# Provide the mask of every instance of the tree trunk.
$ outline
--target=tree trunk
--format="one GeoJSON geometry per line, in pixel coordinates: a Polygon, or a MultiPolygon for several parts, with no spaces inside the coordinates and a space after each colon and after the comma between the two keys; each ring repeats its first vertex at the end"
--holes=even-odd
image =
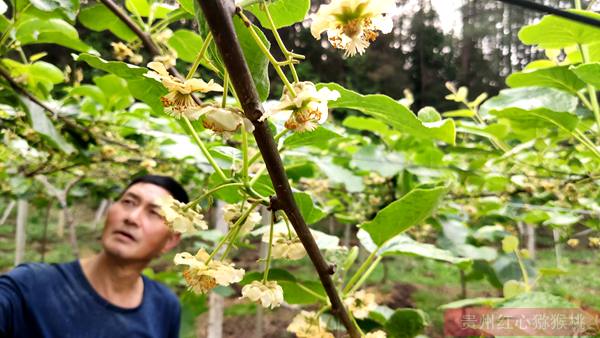
{"type": "Polygon", "coordinates": [[[47,233],[50,215],[50,212],[53,204],[50,200],[47,205],[44,220],[44,225],[42,241],[41,246],[41,262],[45,262],[45,257],[47,241],[47,233]]]}
{"type": "Polygon", "coordinates": [[[98,226],[98,225],[102,220],[102,219],[105,214],[107,209],[110,204],[108,199],[102,199],[98,208],[95,214],[95,215],[93,223],[93,231],[97,230],[98,226]]]}
{"type": "Polygon", "coordinates": [[[26,224],[28,216],[28,201],[23,199],[19,199],[17,209],[17,215],[15,243],[16,243],[15,250],[15,256],[14,265],[16,266],[23,262],[25,254],[26,234],[26,224]]]}
{"type": "Polygon", "coordinates": [[[65,215],[62,210],[59,210],[57,223],[56,232],[56,233],[59,238],[63,238],[64,237],[65,219],[65,215]]]}
{"type": "MultiPolygon", "coordinates": [[[[254,338],[262,338],[264,335],[264,311],[262,305],[256,305],[256,314],[255,325],[254,338]]],[[[271,220],[271,212],[264,207],[261,207],[262,224],[270,224],[271,220]]],[[[268,253],[268,243],[264,243],[261,239],[259,246],[259,258],[266,257],[268,253]]],[[[259,271],[263,273],[267,263],[263,260],[261,260],[259,266],[259,271]]]]}
{"type": "Polygon", "coordinates": [[[7,207],[4,211],[4,212],[1,219],[0,220],[0,226],[4,225],[6,221],[10,215],[16,203],[14,200],[11,200],[11,201],[7,207]]]}
{"type": "Polygon", "coordinates": [[[535,244],[536,237],[535,232],[535,228],[532,224],[527,224],[527,248],[530,254],[531,259],[535,261],[536,253],[536,242],[535,244]]]}
{"type": "MultiPolygon", "coordinates": [[[[210,292],[209,297],[209,310],[208,319],[207,338],[222,338],[223,319],[224,307],[224,298],[216,293],[214,292],[210,292]]],[[[217,201],[211,211],[211,221],[217,231],[223,234],[227,233],[228,227],[227,223],[223,219],[223,208],[225,203],[221,201],[217,201]]],[[[224,247],[220,249],[220,253],[224,251],[224,247]]]]}
{"type": "Polygon", "coordinates": [[[69,240],[72,250],[72,252],[75,258],[79,258],[79,253],[75,222],[74,221],[72,213],[71,213],[69,208],[66,204],[62,210],[64,214],[65,224],[69,231],[69,240]]]}
{"type": "Polygon", "coordinates": [[[558,229],[553,229],[554,246],[555,248],[556,264],[557,268],[561,268],[562,266],[562,249],[560,243],[560,234],[558,229]]]}

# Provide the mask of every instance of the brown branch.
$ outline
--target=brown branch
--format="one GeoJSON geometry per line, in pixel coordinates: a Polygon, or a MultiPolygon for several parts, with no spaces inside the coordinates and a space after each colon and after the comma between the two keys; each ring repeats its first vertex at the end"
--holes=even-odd
{"type": "Polygon", "coordinates": [[[235,74],[231,79],[245,114],[253,122],[255,129],[253,133],[262,155],[277,194],[275,205],[285,211],[316,269],[320,279],[331,303],[332,313],[337,316],[346,328],[351,337],[360,337],[359,331],[350,318],[331,279],[332,270],[322,256],[317,245],[296,204],[275,142],[266,122],[259,122],[258,118],[264,113],[255,85],[244,57],[233,25],[232,17],[236,10],[233,1],[209,0],[197,0],[203,11],[225,65],[229,74],[235,74]]]}
{"type": "MultiPolygon", "coordinates": [[[[142,30],[123,10],[123,9],[111,0],[99,0],[125,24],[136,34],[141,41],[144,47],[153,57],[162,55],[160,48],[153,42],[150,35],[142,30]]],[[[184,78],[177,70],[174,66],[167,69],[173,76],[180,78],[184,78]]],[[[192,97],[199,105],[200,103],[196,97],[192,97]]]]}

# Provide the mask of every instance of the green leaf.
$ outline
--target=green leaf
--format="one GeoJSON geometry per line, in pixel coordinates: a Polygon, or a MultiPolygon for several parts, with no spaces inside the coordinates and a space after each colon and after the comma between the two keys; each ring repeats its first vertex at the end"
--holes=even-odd
{"type": "MultiPolygon", "coordinates": [[[[270,89],[270,85],[268,73],[268,69],[269,63],[268,59],[260,49],[250,33],[248,27],[246,27],[240,18],[235,16],[233,21],[237,36],[249,69],[258,91],[259,97],[262,101],[266,100],[269,94],[270,89]]],[[[263,32],[255,26],[253,26],[258,35],[268,50],[270,48],[270,44],[263,32]]]]}
{"type": "Polygon", "coordinates": [[[329,108],[345,108],[358,110],[379,120],[387,124],[398,131],[405,132],[417,137],[429,139],[437,139],[453,145],[455,144],[455,126],[453,120],[447,119],[431,123],[426,123],[419,120],[408,108],[389,97],[381,94],[369,95],[362,95],[346,89],[335,83],[317,84],[318,89],[325,87],[339,92],[341,97],[334,101],[328,101],[329,108]]]}
{"type": "Polygon", "coordinates": [[[100,88],[96,86],[84,84],[73,88],[69,91],[69,96],[73,96],[77,95],[90,97],[100,104],[105,107],[107,102],[106,97],[100,88]]]}
{"type": "Polygon", "coordinates": [[[493,298],[485,297],[479,297],[477,298],[464,299],[449,303],[443,305],[438,308],[442,310],[461,308],[476,305],[491,307],[505,300],[504,298],[492,297],[493,298]]]}
{"type": "Polygon", "coordinates": [[[149,3],[145,0],[125,0],[125,6],[129,12],[130,12],[137,16],[147,17],[149,15],[150,11],[150,7],[149,3]]]}
{"type": "MultiPolygon", "coordinates": [[[[295,23],[303,21],[310,7],[310,0],[279,0],[275,1],[270,1],[266,3],[274,23],[277,29],[292,25],[295,23]]],[[[254,4],[245,8],[255,15],[263,27],[270,28],[269,20],[264,10],[260,8],[264,5],[261,3],[254,4]]]]}
{"type": "Polygon", "coordinates": [[[417,188],[412,190],[401,198],[395,201],[379,211],[373,220],[364,223],[359,227],[368,232],[376,245],[381,246],[389,240],[411,227],[421,222],[430,215],[441,201],[447,190],[444,186],[430,188],[417,188]]]}
{"type": "Polygon", "coordinates": [[[102,91],[107,100],[105,108],[109,111],[118,111],[123,110],[130,106],[134,101],[127,88],[127,81],[113,74],[109,74],[92,78],[94,82],[102,91]]]}
{"type": "Polygon", "coordinates": [[[382,136],[387,136],[394,132],[383,122],[379,120],[371,118],[353,116],[349,116],[343,121],[343,125],[346,127],[359,130],[364,130],[373,132],[378,134],[382,136]]]}
{"type": "Polygon", "coordinates": [[[429,325],[429,320],[426,313],[419,309],[402,308],[404,309],[396,309],[393,315],[389,319],[384,326],[389,338],[412,338],[424,332],[425,327],[429,325]]]}
{"type": "MultiPolygon", "coordinates": [[[[542,48],[547,49],[554,49],[567,47],[578,44],[585,44],[600,41],[600,30],[596,27],[551,15],[547,15],[542,20],[537,23],[523,27],[518,34],[519,38],[524,44],[531,45],[538,45],[542,48]]],[[[600,20],[600,14],[588,11],[576,10],[569,10],[571,12],[600,20]]]]}
{"type": "Polygon", "coordinates": [[[56,44],[82,52],[94,52],[93,48],[89,46],[80,40],[77,30],[73,26],[61,19],[42,19],[33,17],[22,21],[16,28],[16,38],[20,41],[22,45],[48,43],[56,44]]]}
{"type": "Polygon", "coordinates": [[[94,4],[81,10],[81,12],[78,18],[81,24],[87,28],[96,31],[108,30],[119,38],[125,41],[130,42],[136,39],[137,37],[134,32],[106,7],[102,4],[94,4]]]}
{"type": "Polygon", "coordinates": [[[317,222],[323,218],[326,214],[323,210],[315,205],[312,198],[308,193],[304,192],[294,192],[293,194],[297,205],[307,225],[313,224],[317,222]]]}
{"type": "Polygon", "coordinates": [[[350,165],[364,171],[376,172],[385,177],[390,177],[395,175],[403,169],[405,162],[403,156],[399,153],[386,152],[383,146],[373,145],[375,144],[371,144],[360,147],[357,152],[352,155],[352,159],[350,165]]]}
{"type": "Polygon", "coordinates": [[[441,114],[445,117],[460,117],[471,118],[475,116],[475,112],[468,109],[460,109],[458,110],[448,111],[441,114]]]}
{"type": "Polygon", "coordinates": [[[319,159],[314,157],[312,160],[327,177],[334,183],[343,184],[348,192],[360,192],[364,190],[364,185],[361,177],[355,175],[349,170],[345,168],[335,164],[333,162],[330,158],[319,159]]]}
{"type": "MultiPolygon", "coordinates": [[[[462,258],[458,257],[449,251],[441,249],[431,244],[419,243],[408,236],[404,234],[399,234],[386,242],[378,251],[378,255],[383,256],[396,256],[400,255],[421,257],[449,263],[455,265],[461,269],[466,269],[471,266],[472,260],[468,258],[462,258]]],[[[362,229],[358,231],[357,236],[361,244],[367,251],[372,252],[377,249],[377,247],[367,232],[362,229]]]]}
{"type": "Polygon", "coordinates": [[[63,138],[61,134],[57,130],[42,108],[25,97],[20,98],[28,109],[28,114],[32,128],[39,133],[54,146],[61,151],[68,155],[75,152],[75,148],[63,138]]]}
{"type": "Polygon", "coordinates": [[[168,46],[174,49],[177,53],[177,57],[187,62],[194,62],[197,55],[199,53],[203,43],[203,39],[199,35],[194,32],[190,30],[185,29],[181,29],[174,32],[172,37],[167,42],[168,46]]]}
{"type": "Polygon", "coordinates": [[[492,98],[487,101],[481,106],[480,111],[484,115],[492,110],[500,111],[506,108],[518,108],[524,110],[531,110],[541,108],[557,112],[574,112],[577,106],[577,98],[563,91],[551,88],[541,87],[525,87],[521,88],[500,90],[500,94],[492,98]]]}
{"type": "Polygon", "coordinates": [[[501,111],[492,111],[493,114],[500,118],[505,118],[515,121],[522,122],[519,125],[523,128],[536,128],[551,127],[552,125],[557,126],[565,131],[570,132],[574,131],[579,121],[577,117],[571,113],[561,112],[557,112],[541,108],[533,110],[525,110],[517,108],[509,108],[501,111]]]}
{"type": "Polygon", "coordinates": [[[596,62],[596,63],[583,64],[572,68],[571,69],[577,77],[586,83],[591,85],[597,88],[600,88],[600,63],[596,62]]]}
{"type": "Polygon", "coordinates": [[[160,98],[168,92],[161,83],[144,75],[148,70],[145,68],[135,66],[119,61],[107,61],[93,55],[87,54],[81,54],[74,59],[77,61],[83,61],[95,68],[100,69],[118,76],[126,80],[129,91],[133,97],[142,101],[149,105],[154,111],[159,113],[163,112],[163,107],[160,98]]]}
{"type": "Polygon", "coordinates": [[[79,0],[30,0],[30,3],[36,8],[43,11],[48,12],[53,11],[57,9],[61,12],[68,18],[71,20],[75,20],[77,13],[79,10],[79,0]]]}
{"type": "Polygon", "coordinates": [[[510,88],[536,86],[556,88],[570,93],[576,95],[579,90],[585,87],[585,83],[578,78],[569,68],[569,66],[562,66],[556,67],[538,69],[531,71],[517,72],[510,75],[506,80],[506,83],[510,88]]]}
{"type": "Polygon", "coordinates": [[[318,128],[312,131],[308,132],[299,133],[295,133],[288,137],[284,141],[284,146],[289,149],[306,146],[313,146],[318,148],[327,149],[328,147],[328,142],[333,139],[342,137],[341,135],[322,126],[318,126],[318,128]]]}
{"type": "Polygon", "coordinates": [[[184,10],[190,14],[195,15],[194,6],[194,1],[192,0],[177,0],[177,1],[184,10]]]}

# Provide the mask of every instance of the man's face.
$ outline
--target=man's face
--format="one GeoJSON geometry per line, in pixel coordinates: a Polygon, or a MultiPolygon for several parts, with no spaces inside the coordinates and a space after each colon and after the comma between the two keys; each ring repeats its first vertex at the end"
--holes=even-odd
{"type": "Polygon", "coordinates": [[[179,240],[179,235],[172,232],[165,223],[164,219],[159,212],[160,208],[157,204],[158,199],[169,196],[169,192],[162,187],[149,183],[140,182],[133,185],[124,192],[120,199],[113,204],[108,210],[106,221],[102,236],[102,242],[105,252],[125,260],[136,261],[148,261],[175,246],[179,240]]]}

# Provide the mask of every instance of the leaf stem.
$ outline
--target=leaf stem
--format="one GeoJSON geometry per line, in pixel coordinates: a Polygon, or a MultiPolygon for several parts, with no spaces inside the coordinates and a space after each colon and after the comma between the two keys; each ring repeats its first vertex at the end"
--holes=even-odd
{"type": "Polygon", "coordinates": [[[293,97],[297,97],[295,91],[291,84],[283,72],[279,64],[272,55],[268,49],[258,35],[249,19],[240,11],[238,14],[247,27],[251,35],[263,53],[268,59],[286,87],[293,97]]]}
{"type": "Polygon", "coordinates": [[[184,208],[184,210],[186,210],[196,205],[202,200],[212,194],[222,189],[228,188],[230,187],[243,186],[243,183],[240,183],[236,182],[234,183],[228,183],[220,185],[214,188],[209,190],[205,193],[188,203],[184,208]]]}
{"type": "Polygon", "coordinates": [[[274,231],[275,215],[274,211],[271,211],[271,218],[269,238],[267,257],[266,259],[265,268],[263,276],[263,283],[266,283],[268,276],[271,261],[272,257],[272,253],[273,235],[274,231]]]}
{"type": "Polygon", "coordinates": [[[293,77],[295,83],[299,82],[298,76],[294,66],[292,53],[289,52],[282,40],[270,13],[267,2],[263,0],[263,7],[269,22],[270,29],[272,32],[280,49],[285,56],[287,61],[289,62],[289,67],[293,77]]]}
{"type": "MultiPolygon", "coordinates": [[[[258,152],[252,156],[249,161],[249,165],[251,165],[255,162],[261,157],[261,153],[259,152],[258,152]]],[[[279,133],[274,137],[275,143],[277,143],[279,139],[285,135],[289,130],[287,129],[285,129],[279,133]]]]}
{"type": "Polygon", "coordinates": [[[214,159],[200,138],[190,121],[187,117],[183,117],[184,120],[193,138],[201,150],[201,151],[205,157],[222,180],[227,181],[228,177],[224,173],[214,159]]]}
{"type": "Polygon", "coordinates": [[[523,260],[517,248],[514,251],[516,255],[519,265],[521,272],[523,276],[524,284],[525,282],[528,291],[529,291],[531,287],[529,283],[529,277],[526,269],[524,265],[523,260]]]}
{"type": "Polygon", "coordinates": [[[205,53],[209,46],[212,41],[212,35],[213,34],[209,33],[208,34],[204,40],[201,48],[195,59],[193,64],[188,73],[186,77],[186,80],[191,79],[195,73],[205,53]]]}
{"type": "MultiPolygon", "coordinates": [[[[227,103],[227,99],[229,87],[229,76],[227,72],[225,71],[223,82],[223,94],[221,104],[221,108],[225,108],[227,103]]],[[[243,127],[243,125],[241,129],[245,129],[243,127]]]]}
{"type": "Polygon", "coordinates": [[[378,251],[380,247],[377,247],[367,258],[362,264],[359,268],[354,274],[350,280],[346,285],[343,290],[343,294],[344,296],[348,294],[358,280],[359,280],[369,267],[371,263],[375,258],[378,251]]]}
{"type": "MultiPolygon", "coordinates": [[[[589,97],[589,101],[596,120],[597,125],[598,129],[598,133],[600,134],[600,106],[597,98],[596,89],[592,84],[587,84],[587,89],[589,97]]],[[[577,45],[581,55],[583,64],[588,64],[590,60],[589,48],[580,44],[577,45]]],[[[576,8],[579,9],[581,8],[581,4],[579,0],[576,0],[576,8]]]]}
{"type": "Polygon", "coordinates": [[[358,290],[371,274],[378,265],[382,259],[383,258],[382,256],[378,256],[373,262],[367,270],[361,277],[357,283],[352,287],[348,293],[349,294],[351,294],[357,290],[358,290]]]}
{"type": "Polygon", "coordinates": [[[571,134],[586,147],[590,150],[591,150],[594,155],[600,159],[600,152],[590,139],[582,132],[578,129],[574,129],[576,130],[571,134]]]}
{"type": "MultiPolygon", "coordinates": [[[[233,226],[235,230],[232,235],[229,243],[226,250],[223,254],[221,259],[225,259],[226,258],[233,247],[233,245],[242,227],[242,225],[246,220],[251,212],[255,209],[258,204],[259,203],[254,203],[245,211],[235,223],[233,226]]],[[[243,209],[243,203],[242,205],[242,211],[243,209]]]]}
{"type": "Polygon", "coordinates": [[[296,284],[299,288],[315,297],[322,301],[326,304],[329,304],[325,306],[325,310],[329,308],[330,307],[329,303],[329,299],[319,294],[307,287],[300,283],[296,283],[296,284]]]}
{"type": "Polygon", "coordinates": [[[240,127],[242,139],[242,179],[245,185],[248,185],[248,170],[249,166],[248,155],[248,139],[247,132],[242,122],[242,126],[240,127]]]}

